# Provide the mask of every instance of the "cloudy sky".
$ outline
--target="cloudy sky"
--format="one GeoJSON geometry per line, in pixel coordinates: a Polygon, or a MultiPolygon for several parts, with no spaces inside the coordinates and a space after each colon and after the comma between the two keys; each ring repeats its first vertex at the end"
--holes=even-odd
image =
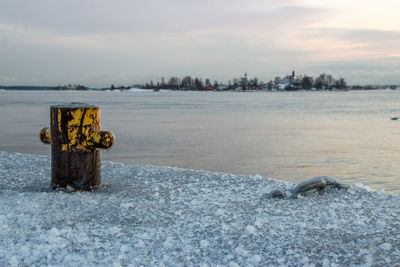
{"type": "Polygon", "coordinates": [[[7,85],[25,84],[44,85],[54,85],[72,83],[80,83],[94,87],[141,82],[152,79],[159,80],[163,77],[190,75],[220,80],[224,82],[247,72],[250,78],[255,76],[264,81],[288,74],[293,68],[298,74],[317,75],[324,72],[343,77],[351,84],[400,83],[400,0],[394,0],[170,0],[0,0],[0,84],[7,85]]]}

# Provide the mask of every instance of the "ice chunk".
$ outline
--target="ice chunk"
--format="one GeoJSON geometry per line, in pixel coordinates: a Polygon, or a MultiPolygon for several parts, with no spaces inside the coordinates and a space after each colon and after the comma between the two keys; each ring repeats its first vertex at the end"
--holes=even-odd
{"type": "Polygon", "coordinates": [[[257,233],[257,229],[252,225],[247,225],[246,228],[246,232],[249,234],[256,235],[257,233]]]}
{"type": "Polygon", "coordinates": [[[240,246],[235,249],[235,253],[240,256],[244,257],[248,255],[248,251],[241,246],[240,246]]]}
{"type": "Polygon", "coordinates": [[[390,250],[391,250],[392,246],[390,243],[384,243],[380,245],[380,248],[387,251],[390,250]]]}
{"type": "Polygon", "coordinates": [[[16,255],[13,255],[8,262],[9,265],[13,267],[17,267],[19,265],[19,261],[16,255]]]}
{"type": "Polygon", "coordinates": [[[200,243],[200,247],[203,248],[207,248],[209,246],[209,242],[206,240],[201,240],[200,243]]]}

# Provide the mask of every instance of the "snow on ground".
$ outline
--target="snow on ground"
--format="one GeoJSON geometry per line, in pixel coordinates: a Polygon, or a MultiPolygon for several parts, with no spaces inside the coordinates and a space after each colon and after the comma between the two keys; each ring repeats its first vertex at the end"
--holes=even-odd
{"type": "Polygon", "coordinates": [[[294,199],[262,199],[262,195],[276,189],[288,192],[295,184],[254,176],[248,176],[180,169],[181,168],[126,165],[119,163],[103,162],[103,188],[93,192],[54,191],[49,189],[50,177],[50,159],[45,156],[0,152],[0,266],[31,266],[54,265],[83,266],[135,266],[139,265],[152,266],[216,266],[308,265],[323,266],[341,265],[352,266],[367,265],[384,266],[397,265],[400,261],[400,196],[380,193],[359,185],[354,185],[348,190],[329,189],[323,194],[316,193],[294,199]]]}
{"type": "Polygon", "coordinates": [[[146,89],[136,88],[131,88],[129,89],[123,90],[123,92],[153,92],[153,90],[146,89]]]}
{"type": "MultiPolygon", "coordinates": [[[[154,90],[152,89],[147,89],[135,88],[131,88],[129,89],[125,89],[121,90],[117,89],[113,90],[105,90],[108,92],[152,92],[153,94],[154,90]]],[[[165,89],[161,89],[157,92],[172,92],[172,90],[165,89]]]]}

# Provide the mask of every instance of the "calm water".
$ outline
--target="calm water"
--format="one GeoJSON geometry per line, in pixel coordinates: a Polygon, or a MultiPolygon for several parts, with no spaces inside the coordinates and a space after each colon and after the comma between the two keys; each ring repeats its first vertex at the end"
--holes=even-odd
{"type": "Polygon", "coordinates": [[[256,174],[295,182],[321,175],[334,175],[350,183],[361,182],[377,189],[386,188],[387,192],[400,192],[400,120],[394,121],[389,118],[400,116],[400,91],[342,92],[292,92],[282,93],[260,92],[242,93],[192,92],[87,92],[0,91],[0,151],[50,155],[50,147],[42,144],[37,137],[40,129],[49,125],[49,105],[65,102],[84,102],[100,105],[102,113],[102,129],[114,131],[117,140],[113,148],[103,154],[103,159],[138,164],[162,165],[242,174],[256,174]]]}

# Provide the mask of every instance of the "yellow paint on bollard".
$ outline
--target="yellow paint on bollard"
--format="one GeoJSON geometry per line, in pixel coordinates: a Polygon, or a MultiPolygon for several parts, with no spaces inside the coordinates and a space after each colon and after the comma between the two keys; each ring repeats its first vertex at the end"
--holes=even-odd
{"type": "MultiPolygon", "coordinates": [[[[68,138],[69,138],[67,146],[63,146],[62,149],[64,151],[81,150],[90,151],[96,147],[88,145],[88,143],[91,133],[99,129],[100,127],[100,123],[99,119],[100,115],[99,109],[96,107],[90,107],[88,108],[78,108],[74,110],[71,110],[69,114],[71,117],[67,124],[68,134],[68,138]]],[[[62,119],[58,121],[59,128],[61,128],[62,119]]],[[[61,110],[58,108],[58,114],[61,114],[61,110]]]]}
{"type": "Polygon", "coordinates": [[[40,133],[40,138],[43,143],[47,144],[51,144],[51,132],[49,127],[45,127],[47,128],[43,128],[40,133]]]}
{"type": "MultiPolygon", "coordinates": [[[[114,141],[114,136],[111,132],[105,131],[99,131],[100,125],[100,110],[96,107],[92,107],[88,108],[79,108],[69,111],[68,116],[70,119],[67,123],[68,142],[61,145],[61,150],[64,151],[83,150],[88,152],[96,148],[101,148],[106,149],[111,147],[114,141]]],[[[62,119],[62,111],[59,107],[56,112],[58,116],[52,118],[53,125],[57,125],[59,134],[63,132],[62,119]]],[[[50,128],[43,128],[40,133],[40,137],[43,143],[47,144],[51,144],[51,135],[50,128]]],[[[58,139],[62,139],[60,136],[58,139]]]]}

